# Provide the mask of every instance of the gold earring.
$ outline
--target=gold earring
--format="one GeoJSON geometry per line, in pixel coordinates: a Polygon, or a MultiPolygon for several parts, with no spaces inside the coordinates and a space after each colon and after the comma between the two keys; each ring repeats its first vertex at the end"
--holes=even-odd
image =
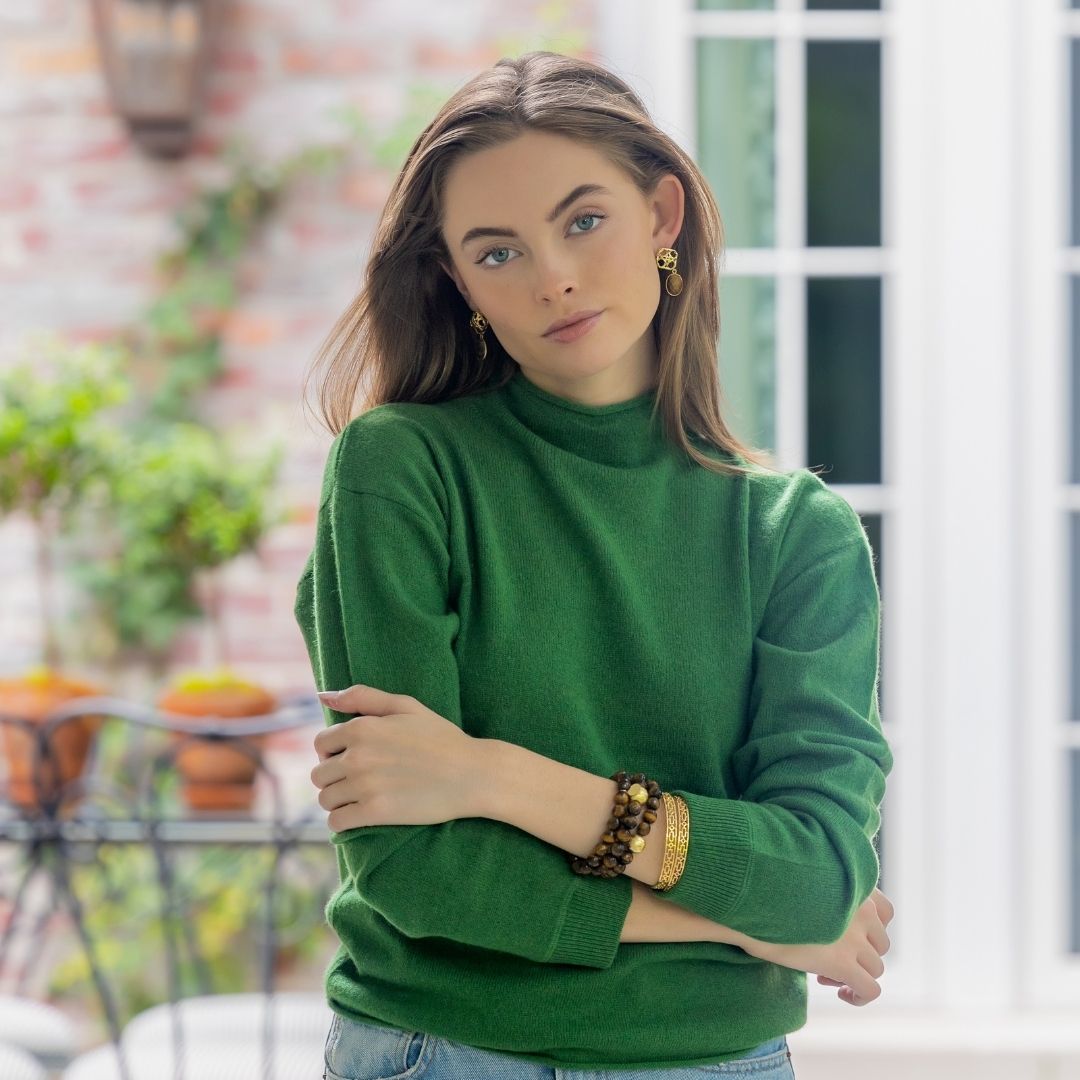
{"type": "Polygon", "coordinates": [[[479,337],[479,359],[482,361],[486,359],[487,353],[487,346],[484,334],[486,329],[489,324],[485,317],[478,311],[474,311],[470,320],[470,325],[479,337]]]}
{"type": "Polygon", "coordinates": [[[657,252],[656,259],[659,269],[665,269],[670,271],[665,281],[665,289],[669,295],[675,296],[682,292],[683,280],[676,269],[678,254],[673,248],[665,247],[657,252]]]}

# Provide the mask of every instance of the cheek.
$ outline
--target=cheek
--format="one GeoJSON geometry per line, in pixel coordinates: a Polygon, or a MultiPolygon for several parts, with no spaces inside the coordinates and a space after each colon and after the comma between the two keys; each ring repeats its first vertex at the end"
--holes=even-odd
{"type": "Polygon", "coordinates": [[[618,275],[627,281],[628,286],[637,289],[648,284],[655,268],[655,260],[650,258],[649,239],[627,230],[612,230],[602,243],[597,244],[597,249],[605,264],[617,269],[618,275]]]}

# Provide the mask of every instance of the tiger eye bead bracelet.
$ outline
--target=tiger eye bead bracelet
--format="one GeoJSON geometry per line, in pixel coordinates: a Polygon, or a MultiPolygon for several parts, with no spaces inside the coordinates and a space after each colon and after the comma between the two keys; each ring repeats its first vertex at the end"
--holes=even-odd
{"type": "Polygon", "coordinates": [[[617,786],[612,813],[592,855],[587,857],[573,856],[570,864],[575,873],[610,878],[623,873],[636,854],[645,848],[645,840],[657,818],[657,809],[663,794],[658,784],[641,773],[628,774],[623,770],[611,776],[617,786]]]}

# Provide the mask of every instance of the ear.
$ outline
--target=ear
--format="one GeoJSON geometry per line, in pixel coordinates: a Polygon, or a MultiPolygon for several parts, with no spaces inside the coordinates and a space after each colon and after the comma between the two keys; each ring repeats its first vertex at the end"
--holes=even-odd
{"type": "Polygon", "coordinates": [[[471,309],[473,305],[466,288],[460,276],[453,267],[448,267],[446,263],[439,259],[439,264],[447,275],[451,278],[468,305],[471,309]]]}
{"type": "Polygon", "coordinates": [[[650,199],[653,222],[652,240],[657,247],[672,247],[681,231],[684,216],[685,194],[682,183],[674,173],[668,173],[659,180],[650,199]]]}

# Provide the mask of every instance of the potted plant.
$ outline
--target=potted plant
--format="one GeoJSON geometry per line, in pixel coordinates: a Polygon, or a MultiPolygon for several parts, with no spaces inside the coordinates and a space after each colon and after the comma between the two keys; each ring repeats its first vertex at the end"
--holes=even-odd
{"type": "Polygon", "coordinates": [[[70,526],[74,507],[97,490],[115,452],[117,437],[104,421],[108,411],[126,399],[126,385],[119,374],[120,351],[97,345],[71,347],[47,337],[39,339],[36,357],[0,373],[0,517],[23,512],[34,528],[36,581],[40,604],[40,634],[45,662],[24,673],[0,679],[0,713],[14,719],[1,725],[8,768],[9,798],[26,810],[53,803],[81,772],[102,717],[85,717],[58,725],[44,744],[49,766],[35,774],[38,737],[33,730],[57,705],[76,697],[102,695],[106,690],[94,682],[61,672],[61,651],[56,630],[54,548],[61,533],[70,526]]]}
{"type": "MultiPolygon", "coordinates": [[[[265,734],[243,736],[247,750],[231,744],[228,739],[192,737],[181,733],[173,733],[173,739],[180,744],[175,761],[181,784],[181,795],[190,811],[249,811],[253,807],[258,756],[267,739],[265,734]]],[[[257,684],[241,679],[226,668],[216,673],[206,674],[195,672],[177,678],[159,697],[157,705],[163,711],[188,717],[210,717],[225,720],[264,715],[275,710],[277,703],[275,695],[257,684]]]]}
{"type": "MultiPolygon", "coordinates": [[[[211,641],[212,662],[205,671],[187,671],[157,696],[156,705],[163,711],[184,716],[228,719],[272,713],[277,706],[274,694],[227,669],[229,651],[219,577],[221,568],[241,555],[256,552],[260,540],[283,515],[270,503],[282,452],[277,445],[261,457],[240,457],[218,433],[195,424],[176,422],[153,442],[131,445],[126,469],[116,471],[110,482],[111,553],[104,555],[97,572],[119,578],[118,568],[143,567],[135,578],[182,590],[184,603],[173,608],[188,617],[205,614],[211,641]],[[155,570],[167,567],[169,575],[155,575],[155,570]]],[[[220,738],[186,739],[177,760],[190,810],[246,811],[252,806],[255,764],[243,749],[220,738]]],[[[257,751],[264,740],[252,737],[247,745],[257,751]]]]}

